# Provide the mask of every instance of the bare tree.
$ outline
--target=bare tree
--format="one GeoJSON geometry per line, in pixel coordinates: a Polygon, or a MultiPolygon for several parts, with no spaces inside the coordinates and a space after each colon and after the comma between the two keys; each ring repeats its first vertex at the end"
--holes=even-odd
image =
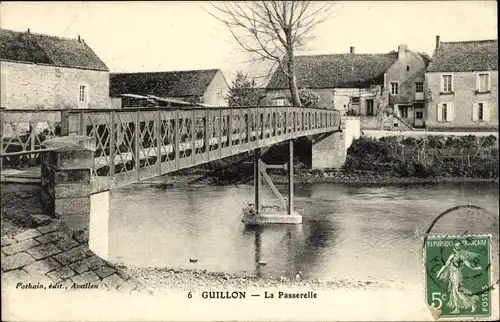
{"type": "Polygon", "coordinates": [[[296,79],[294,55],[295,51],[304,48],[306,41],[310,39],[313,28],[328,18],[333,2],[320,3],[305,1],[240,1],[211,4],[215,12],[210,14],[226,25],[234,38],[241,47],[262,60],[270,60],[276,62],[287,78],[293,105],[300,106],[300,102],[296,79]]]}

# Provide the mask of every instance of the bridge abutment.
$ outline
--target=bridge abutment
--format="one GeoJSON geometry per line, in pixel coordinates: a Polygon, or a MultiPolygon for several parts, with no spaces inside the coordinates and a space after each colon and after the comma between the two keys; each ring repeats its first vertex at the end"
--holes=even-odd
{"type": "Polygon", "coordinates": [[[323,137],[319,136],[315,138],[309,138],[311,145],[311,168],[316,169],[334,168],[338,169],[342,167],[346,160],[347,150],[351,145],[353,140],[359,138],[361,134],[359,117],[342,117],[341,126],[341,131],[332,133],[330,135],[323,137]]]}
{"type": "Polygon", "coordinates": [[[41,167],[42,181],[42,199],[48,215],[58,218],[58,229],[82,243],[87,243],[90,249],[105,260],[108,256],[108,232],[109,210],[109,191],[92,194],[92,171],[94,164],[94,154],[96,147],[96,139],[84,136],[66,136],[45,141],[44,146],[51,150],[43,154],[41,167]]]}

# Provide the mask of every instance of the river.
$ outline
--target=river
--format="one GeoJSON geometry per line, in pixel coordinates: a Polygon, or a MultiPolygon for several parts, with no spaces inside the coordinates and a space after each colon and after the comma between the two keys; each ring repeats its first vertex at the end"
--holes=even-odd
{"type": "MultiPolygon", "coordinates": [[[[447,234],[468,232],[493,234],[498,244],[498,184],[436,184],[397,186],[329,184],[298,185],[295,189],[295,208],[303,217],[303,225],[282,225],[253,229],[246,228],[241,221],[241,209],[253,200],[253,186],[190,186],[179,188],[154,188],[143,184],[113,191],[111,202],[110,225],[110,258],[128,266],[206,269],[212,271],[269,277],[294,276],[298,274],[324,279],[350,278],[360,280],[378,280],[401,281],[415,285],[422,283],[422,234],[438,214],[451,207],[461,204],[481,205],[490,213],[458,211],[448,215],[438,222],[433,232],[447,234]]],[[[270,189],[264,189],[263,204],[278,204],[270,189]]]]}

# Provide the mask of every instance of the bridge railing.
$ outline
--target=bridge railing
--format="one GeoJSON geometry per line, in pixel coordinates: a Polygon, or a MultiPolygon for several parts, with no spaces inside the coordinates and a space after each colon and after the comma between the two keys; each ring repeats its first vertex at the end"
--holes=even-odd
{"type": "Polygon", "coordinates": [[[96,138],[97,145],[94,170],[96,176],[112,177],[114,181],[113,185],[117,186],[204,163],[257,148],[271,145],[288,139],[338,130],[340,125],[340,115],[333,110],[293,107],[265,107],[172,109],[168,108],[100,109],[46,111],[2,110],[2,158],[27,155],[36,162],[36,154],[44,149],[39,144],[46,138],[63,135],[88,135],[96,138]],[[5,136],[5,131],[10,126],[11,137],[5,136]],[[21,124],[25,124],[25,132],[19,131],[21,124]]]}

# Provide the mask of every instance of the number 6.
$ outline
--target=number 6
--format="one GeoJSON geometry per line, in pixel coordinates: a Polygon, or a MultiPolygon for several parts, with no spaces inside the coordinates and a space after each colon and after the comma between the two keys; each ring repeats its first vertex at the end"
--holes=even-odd
{"type": "Polygon", "coordinates": [[[442,301],[440,297],[441,297],[441,293],[439,292],[436,292],[432,293],[432,303],[431,305],[437,309],[440,309],[442,306],[442,301]],[[434,302],[435,301],[439,302],[438,303],[437,307],[434,302]]]}
{"type": "Polygon", "coordinates": [[[190,291],[188,294],[188,298],[191,299],[192,298],[192,294],[190,291]]]}

